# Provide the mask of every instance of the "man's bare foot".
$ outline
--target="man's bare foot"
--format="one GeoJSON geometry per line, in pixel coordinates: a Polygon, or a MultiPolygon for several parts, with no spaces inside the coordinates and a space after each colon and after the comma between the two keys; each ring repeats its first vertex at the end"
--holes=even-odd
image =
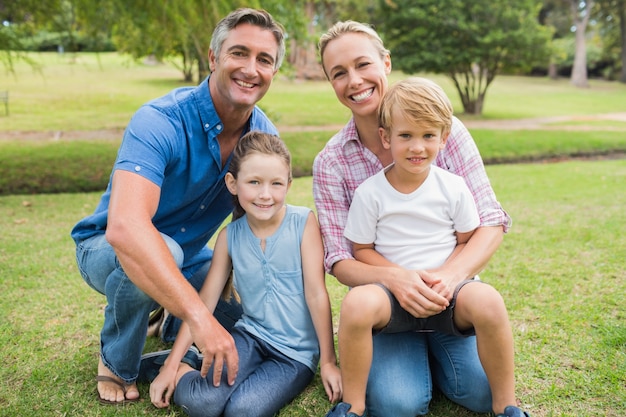
{"type": "Polygon", "coordinates": [[[111,404],[121,404],[130,401],[137,401],[139,398],[139,392],[136,383],[126,384],[111,372],[103,363],[100,357],[98,365],[98,377],[97,388],[100,400],[102,403],[111,404]]]}

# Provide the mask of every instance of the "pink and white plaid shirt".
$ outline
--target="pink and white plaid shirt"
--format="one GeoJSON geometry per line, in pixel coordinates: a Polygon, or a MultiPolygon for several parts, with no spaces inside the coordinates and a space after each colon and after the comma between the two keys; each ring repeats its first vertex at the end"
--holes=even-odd
{"type": "MultiPolygon", "coordinates": [[[[353,258],[350,243],[343,235],[349,209],[356,188],[366,179],[383,169],[382,164],[374,154],[362,145],[352,118],[345,127],[331,138],[322,151],[316,156],[313,167],[313,193],[325,248],[325,269],[330,274],[333,265],[340,260],[353,258]]],[[[511,224],[511,219],[498,202],[486,173],[482,159],[472,136],[460,120],[454,117],[450,135],[444,149],[440,152],[434,164],[464,178],[475,200],[479,213],[482,226],[502,226],[506,233],[511,224]]]]}

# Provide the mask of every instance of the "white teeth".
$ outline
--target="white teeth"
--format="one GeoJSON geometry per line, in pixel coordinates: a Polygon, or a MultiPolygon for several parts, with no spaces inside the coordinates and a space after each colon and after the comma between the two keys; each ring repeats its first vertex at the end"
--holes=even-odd
{"type": "Polygon", "coordinates": [[[355,102],[359,102],[364,100],[372,95],[374,90],[372,87],[371,89],[367,90],[362,93],[355,95],[351,96],[351,97],[355,102]]]}
{"type": "Polygon", "coordinates": [[[236,80],[236,83],[241,86],[245,88],[251,88],[255,85],[254,84],[245,82],[240,80],[236,80]]]}

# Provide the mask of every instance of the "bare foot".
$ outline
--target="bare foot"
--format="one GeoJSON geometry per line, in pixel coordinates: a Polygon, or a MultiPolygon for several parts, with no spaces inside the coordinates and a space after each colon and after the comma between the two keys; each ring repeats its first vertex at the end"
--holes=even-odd
{"type": "Polygon", "coordinates": [[[126,384],[111,372],[103,363],[100,357],[98,365],[98,376],[105,377],[97,382],[97,388],[101,402],[114,404],[117,403],[121,404],[127,401],[135,401],[139,399],[139,392],[136,383],[126,384]]]}

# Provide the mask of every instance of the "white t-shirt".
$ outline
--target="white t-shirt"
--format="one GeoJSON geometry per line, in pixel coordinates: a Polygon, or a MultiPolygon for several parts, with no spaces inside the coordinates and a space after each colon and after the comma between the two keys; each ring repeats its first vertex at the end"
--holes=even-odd
{"type": "Polygon", "coordinates": [[[479,226],[480,221],[473,197],[462,178],[433,165],[424,183],[416,190],[408,194],[400,193],[388,182],[385,173],[392,165],[364,181],[357,189],[350,207],[344,234],[346,238],[355,243],[363,244],[374,243],[376,251],[390,261],[408,269],[429,269],[441,266],[453,251],[456,245],[455,231],[463,233],[468,232],[479,226]]]}

